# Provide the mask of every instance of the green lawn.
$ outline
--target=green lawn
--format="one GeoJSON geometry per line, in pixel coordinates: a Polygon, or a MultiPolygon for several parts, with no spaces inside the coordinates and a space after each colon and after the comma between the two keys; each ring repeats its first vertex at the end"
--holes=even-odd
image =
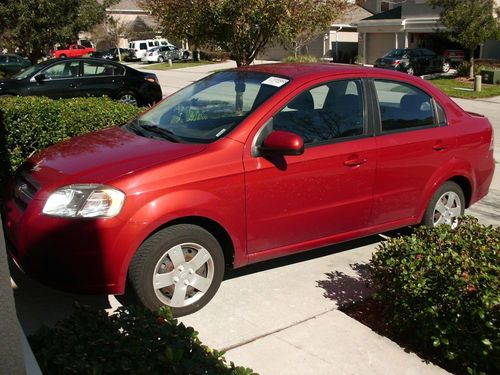
{"type": "Polygon", "coordinates": [[[482,92],[476,92],[472,91],[473,87],[473,82],[465,82],[457,80],[451,77],[452,78],[442,78],[430,80],[428,81],[436,86],[448,95],[452,97],[464,98],[466,99],[483,98],[496,96],[500,96],[500,84],[493,85],[489,84],[482,84],[482,92]]]}
{"type": "Polygon", "coordinates": [[[148,68],[146,69],[161,70],[165,70],[176,69],[194,67],[204,65],[215,64],[215,62],[210,61],[206,61],[202,60],[204,61],[191,61],[183,62],[185,61],[179,62],[173,62],[171,67],[167,62],[150,65],[143,65],[148,68]]]}

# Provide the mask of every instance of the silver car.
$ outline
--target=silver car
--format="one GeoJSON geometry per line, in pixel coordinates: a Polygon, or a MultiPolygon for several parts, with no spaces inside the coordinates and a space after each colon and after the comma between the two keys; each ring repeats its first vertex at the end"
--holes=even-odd
{"type": "Polygon", "coordinates": [[[164,46],[155,47],[147,51],[145,55],[142,57],[141,61],[149,63],[152,62],[159,62],[159,63],[170,60],[174,60],[189,59],[190,55],[189,51],[179,48],[173,45],[169,44],[164,46]]]}

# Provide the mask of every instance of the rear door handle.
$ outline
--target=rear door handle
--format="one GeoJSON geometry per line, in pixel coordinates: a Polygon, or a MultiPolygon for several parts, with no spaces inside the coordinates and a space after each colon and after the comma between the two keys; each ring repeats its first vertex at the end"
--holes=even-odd
{"type": "Polygon", "coordinates": [[[360,166],[368,161],[366,158],[356,158],[352,159],[349,159],[344,162],[344,165],[350,167],[360,166]]]}
{"type": "Polygon", "coordinates": [[[75,83],[71,83],[70,82],[69,87],[74,88],[75,88],[79,86],[79,84],[75,83]]]}
{"type": "Polygon", "coordinates": [[[448,145],[446,144],[438,143],[433,146],[433,149],[437,151],[441,151],[447,149],[448,147],[448,145]]]}

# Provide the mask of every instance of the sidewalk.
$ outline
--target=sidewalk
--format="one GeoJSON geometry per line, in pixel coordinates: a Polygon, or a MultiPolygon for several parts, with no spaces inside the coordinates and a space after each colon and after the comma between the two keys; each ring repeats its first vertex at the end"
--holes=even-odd
{"type": "MultiPolygon", "coordinates": [[[[204,343],[214,349],[226,349],[226,358],[238,365],[250,367],[261,375],[290,375],[381,374],[387,375],[448,374],[433,364],[426,363],[414,354],[408,353],[396,344],[338,310],[338,306],[360,300],[371,293],[362,280],[365,266],[381,239],[380,235],[366,238],[252,265],[230,272],[212,301],[199,312],[179,320],[195,328],[204,343]]],[[[74,301],[113,311],[120,303],[112,296],[88,296],[74,295],[53,290],[27,279],[22,275],[15,274],[15,298],[19,320],[26,334],[32,333],[43,324],[53,324],[70,313],[74,301]]],[[[234,62],[163,71],[151,70],[158,76],[165,94],[169,94],[216,70],[236,67],[234,62]]],[[[497,171],[488,196],[467,211],[485,223],[500,225],[500,167],[497,163],[497,171]]],[[[480,100],[455,100],[465,109],[487,115],[495,128],[495,159],[500,162],[500,97],[480,100]]]]}

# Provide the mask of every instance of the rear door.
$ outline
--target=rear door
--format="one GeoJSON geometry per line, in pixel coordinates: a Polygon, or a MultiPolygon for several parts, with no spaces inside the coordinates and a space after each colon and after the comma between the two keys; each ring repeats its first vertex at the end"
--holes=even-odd
{"type": "Polygon", "coordinates": [[[84,59],[81,81],[79,88],[79,96],[102,96],[104,95],[112,97],[116,96],[122,88],[124,83],[124,77],[125,69],[123,66],[106,61],[85,61],[84,59]]]}
{"type": "Polygon", "coordinates": [[[374,199],[371,225],[378,225],[401,222],[403,226],[409,221],[414,221],[418,214],[420,207],[418,207],[422,192],[428,190],[431,177],[437,173],[438,169],[453,157],[456,147],[456,137],[439,113],[445,113],[439,110],[439,105],[430,95],[413,85],[390,80],[374,79],[373,84],[378,101],[380,116],[375,116],[381,120],[377,130],[376,142],[377,150],[377,170],[374,188],[374,199]]]}

